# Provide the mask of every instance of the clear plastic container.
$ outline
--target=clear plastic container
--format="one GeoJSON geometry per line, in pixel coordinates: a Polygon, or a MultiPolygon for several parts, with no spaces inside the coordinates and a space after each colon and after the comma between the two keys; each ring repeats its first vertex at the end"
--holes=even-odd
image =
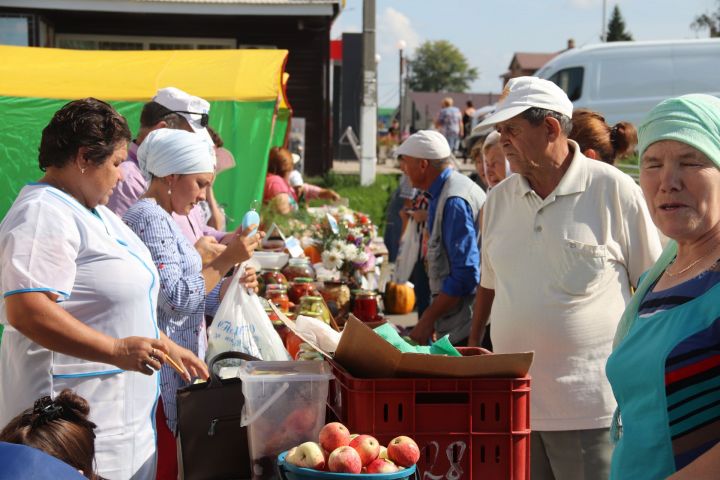
{"type": "Polygon", "coordinates": [[[317,441],[320,430],[325,423],[325,415],[329,381],[332,376],[332,371],[326,362],[273,362],[258,361],[244,363],[238,374],[242,381],[245,400],[242,423],[248,426],[248,434],[253,480],[277,479],[277,456],[282,452],[307,441],[317,441]]]}

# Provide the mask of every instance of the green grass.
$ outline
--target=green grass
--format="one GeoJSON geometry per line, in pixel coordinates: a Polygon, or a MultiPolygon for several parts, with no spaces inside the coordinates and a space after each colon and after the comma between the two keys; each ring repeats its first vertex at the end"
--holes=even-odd
{"type": "Polygon", "coordinates": [[[355,174],[338,174],[330,172],[322,177],[306,178],[306,182],[326,188],[330,188],[338,192],[341,196],[349,199],[349,207],[354,210],[362,212],[368,215],[374,224],[378,226],[379,236],[383,234],[385,226],[385,218],[388,205],[392,194],[398,186],[399,175],[391,174],[377,175],[374,184],[365,187],[360,185],[360,176],[355,174]]]}

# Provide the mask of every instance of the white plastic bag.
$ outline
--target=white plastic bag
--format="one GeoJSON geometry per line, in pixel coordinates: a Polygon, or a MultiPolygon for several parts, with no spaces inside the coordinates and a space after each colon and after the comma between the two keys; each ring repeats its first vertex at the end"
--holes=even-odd
{"type": "Polygon", "coordinates": [[[207,362],[220,353],[227,351],[239,351],[259,358],[263,360],[289,360],[290,358],[264,309],[255,294],[248,294],[244,286],[239,284],[239,279],[244,275],[244,268],[239,268],[233,277],[208,331],[208,347],[206,355],[207,362]]]}
{"type": "Polygon", "coordinates": [[[407,222],[405,230],[401,239],[398,253],[395,264],[395,270],[393,276],[395,283],[404,283],[408,281],[419,257],[421,238],[421,227],[411,216],[407,222]]]}

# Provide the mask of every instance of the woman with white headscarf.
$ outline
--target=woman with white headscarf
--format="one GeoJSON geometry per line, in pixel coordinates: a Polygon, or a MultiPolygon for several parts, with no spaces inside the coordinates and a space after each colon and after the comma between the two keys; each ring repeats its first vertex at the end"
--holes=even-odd
{"type": "MultiPolygon", "coordinates": [[[[234,265],[249,259],[263,234],[248,236],[249,229],[232,240],[222,252],[204,267],[200,255],[184,236],[171,214],[187,215],[196,203],[205,199],[207,188],[212,182],[215,169],[215,159],[212,146],[196,134],[180,130],[160,129],[150,133],[138,150],[139,165],[150,182],[146,194],[124,214],[123,220],[143,241],[149,250],[160,276],[160,285],[157,310],[159,327],[169,338],[203,358],[207,347],[205,315],[213,316],[220,303],[222,280],[234,265]]],[[[162,368],[160,373],[162,402],[158,409],[158,478],[177,478],[177,468],[174,437],[177,425],[176,390],[186,383],[172,368],[162,368]]]]}

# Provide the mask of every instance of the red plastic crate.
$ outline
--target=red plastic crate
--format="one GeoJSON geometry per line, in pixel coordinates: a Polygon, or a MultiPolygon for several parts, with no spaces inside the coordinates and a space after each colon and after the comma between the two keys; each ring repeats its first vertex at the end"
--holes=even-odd
{"type": "Polygon", "coordinates": [[[372,434],[384,445],[397,435],[408,435],[415,439],[422,451],[417,471],[422,479],[494,479],[529,480],[530,429],[529,424],[529,412],[530,378],[507,379],[491,378],[484,379],[430,378],[357,379],[337,365],[333,365],[335,380],[331,382],[329,403],[336,416],[354,433],[372,434]]]}

